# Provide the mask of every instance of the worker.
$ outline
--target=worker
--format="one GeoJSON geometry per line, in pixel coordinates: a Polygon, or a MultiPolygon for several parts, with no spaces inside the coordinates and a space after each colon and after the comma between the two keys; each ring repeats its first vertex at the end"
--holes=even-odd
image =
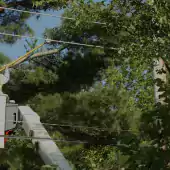
{"type": "Polygon", "coordinates": [[[0,92],[2,92],[2,88],[4,84],[5,84],[9,81],[10,77],[10,75],[8,67],[6,67],[4,75],[2,74],[0,74],[0,92]]]}

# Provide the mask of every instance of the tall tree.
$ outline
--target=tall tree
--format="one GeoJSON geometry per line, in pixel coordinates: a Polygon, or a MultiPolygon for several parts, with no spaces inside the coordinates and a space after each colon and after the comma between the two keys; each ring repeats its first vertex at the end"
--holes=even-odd
{"type": "MultiPolygon", "coordinates": [[[[12,78],[13,84],[25,87],[26,84],[32,87],[31,94],[26,96],[20,95],[21,101],[30,103],[35,110],[40,113],[42,120],[51,123],[61,123],[65,121],[70,124],[77,124],[83,126],[99,126],[108,130],[95,129],[91,130],[87,128],[63,127],[52,129],[63,134],[65,139],[76,139],[87,140],[89,144],[85,145],[78,150],[74,149],[66,154],[69,157],[74,156],[70,159],[75,165],[77,169],[106,169],[113,168],[118,169],[122,168],[137,169],[167,169],[169,153],[169,149],[162,149],[163,143],[169,141],[169,126],[168,122],[169,116],[169,105],[166,107],[155,107],[153,97],[152,59],[158,57],[165,57],[168,61],[169,51],[169,2],[165,1],[139,1],[133,0],[127,1],[119,0],[115,0],[106,3],[102,2],[82,1],[73,1],[65,11],[64,16],[74,17],[77,20],[64,20],[60,28],[55,28],[50,30],[46,30],[45,37],[65,41],[72,41],[104,46],[104,49],[79,47],[71,45],[67,45],[59,53],[45,57],[36,61],[48,67],[52,65],[54,69],[50,75],[56,75],[49,77],[51,81],[45,82],[48,73],[39,68],[35,69],[31,73],[28,69],[26,76],[21,80],[19,73],[23,74],[22,69],[12,78]],[[116,146],[111,148],[104,145],[112,144],[116,146]],[[98,21],[103,24],[94,24],[93,21],[98,21]],[[81,153],[82,157],[78,156],[77,152],[81,153]],[[107,158],[108,165],[104,164],[107,158]],[[101,80],[105,84],[101,86],[101,80]],[[102,153],[96,155],[100,150],[102,153]]],[[[65,7],[65,1],[53,1],[33,1],[41,8],[47,8],[65,7]]],[[[10,95],[16,98],[16,93],[21,92],[26,89],[19,88],[15,90],[11,85],[12,89],[8,89],[10,95]]],[[[56,48],[61,47],[61,43],[52,43],[48,48],[56,48]]],[[[169,96],[168,90],[168,86],[166,95],[169,96]]]]}

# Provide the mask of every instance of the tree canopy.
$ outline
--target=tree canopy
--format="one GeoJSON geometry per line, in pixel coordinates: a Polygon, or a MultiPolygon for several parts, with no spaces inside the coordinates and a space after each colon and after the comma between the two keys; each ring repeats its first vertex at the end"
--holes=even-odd
{"type": "MultiPolygon", "coordinates": [[[[161,106],[154,103],[154,81],[152,73],[153,67],[153,59],[161,57],[169,63],[169,15],[170,3],[165,0],[160,1],[154,0],[141,1],[133,0],[90,1],[40,0],[41,1],[34,0],[22,1],[0,1],[3,6],[36,11],[51,9],[57,10],[64,9],[64,16],[75,18],[75,20],[63,19],[61,26],[50,29],[46,29],[43,36],[50,39],[87,44],[91,44],[97,47],[87,47],[53,42],[45,46],[49,50],[53,50],[58,49],[58,52],[33,59],[17,67],[12,69],[10,82],[4,87],[4,91],[13,99],[20,104],[29,104],[40,116],[42,122],[57,124],[59,126],[51,127],[46,127],[51,136],[68,140],[74,140],[87,141],[87,144],[56,143],[76,170],[86,169],[90,170],[137,169],[142,170],[149,169],[154,170],[169,169],[169,87],[167,84],[165,94],[167,98],[167,106],[161,106]],[[99,45],[104,48],[98,48],[99,45]]],[[[34,169],[39,168],[42,164],[33,146],[28,143],[21,141],[10,140],[9,146],[7,146],[8,151],[3,153],[5,162],[10,163],[10,166],[19,165],[18,169],[34,169]],[[10,161],[7,154],[12,154],[17,153],[16,160],[10,161]],[[34,152],[35,159],[27,158],[34,152]],[[21,150],[29,154],[23,155],[21,150]]],[[[27,27],[25,21],[30,15],[17,12],[8,12],[6,10],[0,12],[0,17],[3,18],[0,28],[0,32],[6,31],[16,34],[33,34],[31,28],[27,27]]],[[[1,42],[14,43],[16,38],[2,36],[1,42]]],[[[9,60],[2,54],[0,54],[0,63],[3,64],[9,60]]],[[[36,43],[28,43],[27,49],[36,46],[36,43]]],[[[20,134],[24,133],[19,131],[20,134]]]]}

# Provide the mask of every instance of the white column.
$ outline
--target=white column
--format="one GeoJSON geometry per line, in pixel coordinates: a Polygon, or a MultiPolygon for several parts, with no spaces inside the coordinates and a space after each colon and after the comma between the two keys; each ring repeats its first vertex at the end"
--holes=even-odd
{"type": "MultiPolygon", "coordinates": [[[[0,91],[0,135],[5,135],[5,118],[6,108],[6,104],[7,96],[0,91]]],[[[4,148],[4,137],[0,137],[0,148],[4,148]]]]}
{"type": "MultiPolygon", "coordinates": [[[[57,165],[59,169],[64,170],[72,170],[72,169],[68,162],[65,158],[64,156],[57,146],[54,141],[50,140],[42,139],[44,140],[36,139],[35,139],[31,141],[33,142],[31,143],[35,144],[35,142],[38,142],[38,152],[45,164],[50,165],[57,165]]],[[[30,107],[26,106],[20,106],[19,109],[19,111],[21,115],[23,123],[23,128],[26,133],[27,137],[28,136],[32,135],[32,137],[44,138],[48,138],[49,139],[50,137],[48,133],[40,121],[40,118],[37,113],[34,112],[30,107]]]]}

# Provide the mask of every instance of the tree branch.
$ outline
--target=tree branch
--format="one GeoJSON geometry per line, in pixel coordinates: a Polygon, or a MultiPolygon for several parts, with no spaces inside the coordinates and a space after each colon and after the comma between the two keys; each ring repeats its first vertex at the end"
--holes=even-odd
{"type": "Polygon", "coordinates": [[[42,57],[48,55],[52,55],[58,53],[63,50],[68,46],[64,45],[62,46],[58,49],[51,50],[43,52],[36,53],[29,57],[29,60],[32,60],[33,58],[42,57]]]}

